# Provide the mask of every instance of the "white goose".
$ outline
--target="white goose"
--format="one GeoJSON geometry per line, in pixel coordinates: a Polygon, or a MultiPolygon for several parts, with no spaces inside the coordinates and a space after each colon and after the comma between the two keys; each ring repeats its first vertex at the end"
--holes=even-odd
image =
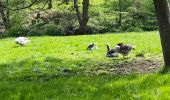
{"type": "Polygon", "coordinates": [[[21,46],[27,45],[30,41],[28,38],[24,37],[19,37],[15,39],[15,43],[20,45],[21,46]]]}

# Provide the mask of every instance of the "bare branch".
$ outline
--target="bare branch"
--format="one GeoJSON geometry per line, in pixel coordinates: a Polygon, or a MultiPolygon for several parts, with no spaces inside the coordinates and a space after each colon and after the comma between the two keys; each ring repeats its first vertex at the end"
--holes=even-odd
{"type": "Polygon", "coordinates": [[[18,8],[18,7],[14,9],[13,9],[1,4],[3,7],[4,8],[5,8],[12,11],[20,10],[29,8],[33,6],[38,0],[34,0],[32,3],[24,7],[18,8]]]}
{"type": "Polygon", "coordinates": [[[48,0],[47,0],[43,6],[40,10],[43,10],[47,4],[48,2],[48,0]]]}

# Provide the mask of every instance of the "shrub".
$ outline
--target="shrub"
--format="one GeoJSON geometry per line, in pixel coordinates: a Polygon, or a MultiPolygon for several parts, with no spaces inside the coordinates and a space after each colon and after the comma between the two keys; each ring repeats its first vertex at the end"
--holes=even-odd
{"type": "Polygon", "coordinates": [[[28,32],[28,28],[20,27],[14,27],[16,26],[12,27],[9,29],[8,30],[6,33],[8,36],[25,36],[28,32]]]}
{"type": "Polygon", "coordinates": [[[46,26],[45,24],[43,31],[42,31],[44,35],[56,36],[60,36],[64,35],[63,31],[61,27],[61,26],[53,24],[47,24],[46,26]]]}
{"type": "Polygon", "coordinates": [[[43,35],[41,31],[36,29],[31,29],[27,35],[30,36],[39,36],[43,35]]]}
{"type": "Polygon", "coordinates": [[[131,32],[139,32],[143,31],[141,28],[136,26],[137,27],[128,27],[130,28],[126,31],[131,32]]]}

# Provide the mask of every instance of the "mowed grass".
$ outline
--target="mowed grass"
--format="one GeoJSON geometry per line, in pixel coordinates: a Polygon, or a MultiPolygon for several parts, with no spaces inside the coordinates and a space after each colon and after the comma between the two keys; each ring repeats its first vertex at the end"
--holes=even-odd
{"type": "Polygon", "coordinates": [[[120,61],[125,61],[127,62],[131,59],[136,58],[135,55],[142,52],[146,57],[141,59],[162,59],[162,54],[159,36],[158,32],[143,32],[139,33],[128,33],[112,34],[90,35],[77,36],[61,37],[28,37],[32,42],[28,45],[23,47],[19,46],[14,43],[14,38],[9,38],[0,40],[0,99],[22,99],[37,99],[41,100],[46,99],[50,99],[54,100],[59,99],[63,100],[64,99],[84,99],[99,99],[103,100],[108,99],[169,99],[170,87],[170,75],[156,74],[136,75],[138,74],[120,75],[93,75],[89,74],[91,70],[102,67],[106,67],[104,63],[116,63],[120,61]],[[121,56],[115,59],[120,59],[118,60],[109,59],[105,57],[106,53],[106,44],[109,44],[113,47],[119,42],[135,45],[137,50],[132,51],[129,55],[129,59],[124,60],[121,56]],[[98,44],[99,49],[94,51],[87,51],[86,49],[89,43],[92,43],[95,42],[98,44]]]}
{"type": "Polygon", "coordinates": [[[0,89],[0,96],[2,100],[33,100],[31,99],[40,100],[97,100],[112,100],[116,99],[120,100],[131,100],[135,99],[144,100],[169,100],[170,96],[169,97],[170,89],[170,75],[168,74],[166,75],[156,74],[154,75],[130,75],[122,76],[124,75],[114,76],[82,76],[67,76],[55,78],[48,81],[35,81],[37,80],[29,81],[2,81],[0,84],[1,88],[0,89]]]}

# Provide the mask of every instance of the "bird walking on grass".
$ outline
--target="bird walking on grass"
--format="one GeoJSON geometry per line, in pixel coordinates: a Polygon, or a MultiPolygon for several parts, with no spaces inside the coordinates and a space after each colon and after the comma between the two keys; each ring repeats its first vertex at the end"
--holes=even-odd
{"type": "Polygon", "coordinates": [[[87,50],[93,51],[91,50],[97,50],[98,48],[97,44],[93,43],[92,43],[88,45],[87,50]]]}
{"type": "Polygon", "coordinates": [[[21,46],[28,45],[26,44],[30,43],[30,40],[28,38],[24,37],[19,37],[15,39],[15,43],[20,45],[21,46]]]}
{"type": "Polygon", "coordinates": [[[122,54],[124,59],[125,56],[128,56],[129,52],[134,49],[135,49],[135,47],[131,45],[126,45],[122,43],[118,43],[115,48],[116,52],[122,54]]]}
{"type": "Polygon", "coordinates": [[[119,52],[118,54],[115,49],[111,49],[109,45],[107,43],[106,47],[107,45],[107,50],[106,57],[110,58],[111,57],[118,57],[119,56],[119,52]]]}

